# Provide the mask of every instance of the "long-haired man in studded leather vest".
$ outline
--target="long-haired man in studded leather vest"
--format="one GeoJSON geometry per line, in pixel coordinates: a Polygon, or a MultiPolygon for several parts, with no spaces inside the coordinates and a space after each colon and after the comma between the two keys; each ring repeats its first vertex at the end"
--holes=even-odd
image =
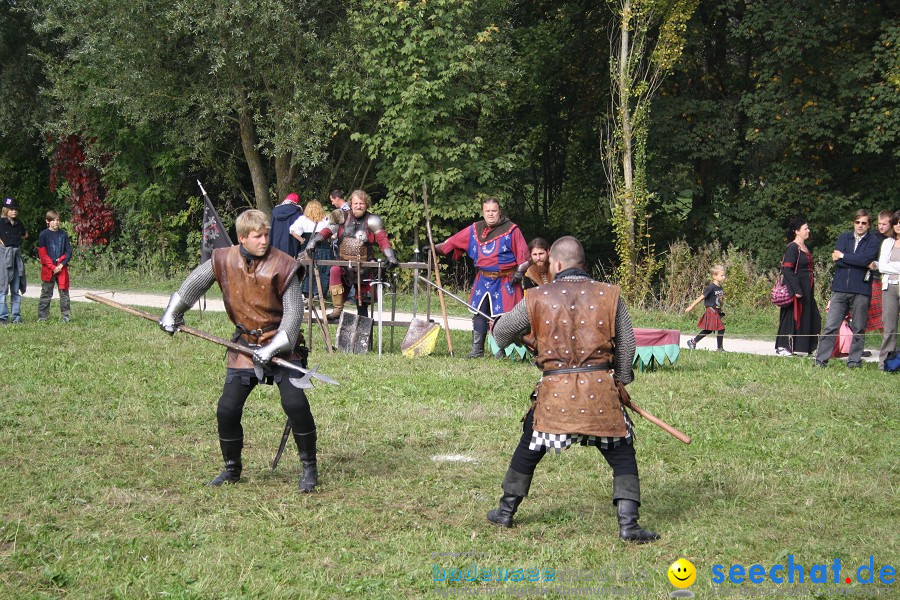
{"type": "Polygon", "coordinates": [[[304,391],[293,386],[284,370],[270,363],[276,355],[305,367],[307,353],[301,331],[303,300],[301,291],[302,267],[292,256],[269,246],[269,218],[259,210],[247,210],[235,222],[239,245],[214,250],[211,259],[197,267],[172,296],[159,324],[164,331],[172,335],[183,322],[183,314],[217,281],[221,289],[227,314],[236,327],[234,341],[255,349],[253,359],[231,350],[227,353],[227,370],[224,387],[217,409],[218,434],[226,468],[208,484],[218,486],[239,481],[242,469],[243,430],[241,420],[245,402],[256,384],[278,384],[283,410],[290,419],[301,460],[302,470],[299,486],[301,492],[311,492],[317,484],[316,425],[304,391]],[[254,361],[264,366],[263,380],[258,379],[254,370],[254,361]]]}
{"type": "Polygon", "coordinates": [[[659,536],[638,526],[640,487],[634,447],[634,434],[632,425],[619,400],[616,380],[626,385],[633,380],[632,362],[636,348],[630,317],[618,287],[593,280],[584,269],[584,250],[576,238],[565,237],[556,241],[550,249],[550,273],[552,282],[530,291],[522,301],[497,321],[493,333],[500,348],[514,342],[531,330],[536,340],[536,365],[543,373],[532,395],[532,404],[524,419],[523,432],[502,485],[503,495],[497,508],[487,514],[488,521],[510,528],[519,505],[528,492],[536,466],[548,450],[559,452],[576,444],[596,447],[613,469],[613,503],[617,508],[620,539],[641,543],[656,540],[659,536]]]}
{"type": "MultiPolygon", "coordinates": [[[[333,214],[333,222],[312,237],[306,248],[307,253],[311,255],[318,244],[333,237],[336,239],[337,258],[355,262],[370,261],[374,259],[374,244],[378,245],[385,257],[388,271],[394,269],[399,263],[386,232],[382,218],[367,211],[372,200],[364,190],[355,190],[350,197],[350,211],[336,210],[333,214]]],[[[357,313],[362,316],[368,316],[368,306],[373,301],[371,281],[372,269],[365,267],[358,269],[354,267],[332,266],[329,278],[329,288],[334,308],[327,318],[329,322],[337,322],[343,309],[344,301],[351,287],[356,288],[357,304],[357,313]]]]}

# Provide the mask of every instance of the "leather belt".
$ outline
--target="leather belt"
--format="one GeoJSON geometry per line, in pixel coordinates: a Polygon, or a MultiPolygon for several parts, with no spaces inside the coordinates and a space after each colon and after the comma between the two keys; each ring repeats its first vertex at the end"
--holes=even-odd
{"type": "Polygon", "coordinates": [[[560,374],[578,373],[596,371],[605,371],[612,370],[613,366],[609,363],[601,363],[594,365],[588,365],[580,367],[563,368],[559,369],[545,370],[542,372],[543,376],[560,374]]]}
{"type": "Polygon", "coordinates": [[[498,271],[491,271],[479,270],[479,274],[489,279],[499,279],[499,278],[512,275],[516,269],[514,268],[498,271]]]}
{"type": "Polygon", "coordinates": [[[256,337],[257,339],[267,332],[277,329],[277,325],[251,330],[240,324],[236,324],[236,328],[232,338],[232,342],[243,342],[250,347],[259,347],[258,345],[250,344],[248,339],[245,341],[243,336],[249,336],[256,337]]]}

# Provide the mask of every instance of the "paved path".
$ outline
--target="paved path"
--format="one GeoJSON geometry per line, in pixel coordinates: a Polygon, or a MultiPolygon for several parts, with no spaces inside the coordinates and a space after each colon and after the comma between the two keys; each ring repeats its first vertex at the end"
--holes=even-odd
{"type": "MultiPolygon", "coordinates": [[[[79,301],[91,302],[84,296],[89,293],[106,297],[117,302],[128,305],[165,309],[170,296],[163,294],[152,294],[137,292],[117,291],[71,288],[70,297],[73,302],[79,301]]],[[[450,330],[472,330],[472,321],[470,317],[448,316],[450,330]]],[[[224,312],[224,304],[222,300],[206,298],[206,310],[218,312],[224,312]]],[[[30,286],[23,297],[38,299],[40,295],[40,288],[35,289],[35,286],[30,286]]],[[[396,312],[396,321],[411,321],[412,313],[396,312]]],[[[432,318],[438,322],[442,321],[439,308],[436,312],[432,311],[432,318]]],[[[390,312],[389,307],[385,306],[385,320],[390,320],[390,312]]],[[[54,302],[58,301],[58,297],[54,294],[54,302]]],[[[436,303],[431,303],[433,309],[436,303]]],[[[351,311],[356,308],[351,306],[351,311]]],[[[419,316],[425,314],[420,312],[419,316]]]]}
{"type": "MultiPolygon", "coordinates": [[[[84,296],[88,293],[104,296],[123,304],[148,307],[166,308],[169,295],[102,290],[78,289],[74,288],[70,290],[71,301],[89,301],[84,296]]],[[[734,338],[726,334],[725,347],[728,352],[732,352],[775,356],[773,340],[734,338]]],[[[472,324],[471,318],[451,316],[448,318],[450,330],[471,330],[472,324]]],[[[715,334],[702,339],[696,351],[715,350],[715,334]]],[[[206,299],[206,310],[222,312],[225,308],[221,299],[206,299]]],[[[25,295],[26,298],[39,298],[40,288],[31,285],[25,295]]],[[[397,312],[395,319],[399,321],[409,321],[413,316],[409,313],[397,312]]],[[[681,347],[686,350],[686,343],[694,334],[682,334],[680,340],[681,347]]],[[[864,358],[865,361],[877,361],[877,351],[870,357],[864,358]]],[[[435,321],[440,322],[440,312],[432,314],[435,321]]],[[[389,318],[390,313],[386,312],[385,319],[389,318]]]]}

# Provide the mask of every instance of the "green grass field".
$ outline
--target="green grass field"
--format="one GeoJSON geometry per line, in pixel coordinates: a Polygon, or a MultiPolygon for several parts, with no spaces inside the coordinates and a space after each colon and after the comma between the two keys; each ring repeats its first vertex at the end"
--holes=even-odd
{"type": "MultiPolygon", "coordinates": [[[[641,524],[663,535],[657,544],[630,547],[617,540],[609,469],[596,451],[579,448],[543,460],[511,531],[487,523],[484,513],[494,507],[537,373],[532,366],[488,359],[473,361],[447,357],[442,336],[434,356],[409,361],[398,354],[358,356],[315,354],[311,362],[341,382],[341,387],[319,386],[309,394],[319,429],[320,492],[302,497],[296,490],[300,464],[291,443],[277,471],[269,469],[284,422],[276,389],[261,386],[249,399],[245,413],[244,482],[218,490],[201,485],[221,470],[214,411],[225,369],[222,350],[181,333],[170,339],[150,323],[103,306],[78,303],[72,324],[30,322],[0,329],[0,434],[0,598],[415,598],[494,589],[463,582],[434,582],[441,569],[494,568],[617,573],[606,586],[662,599],[673,589],[664,572],[680,556],[692,561],[699,573],[691,591],[710,598],[712,565],[794,562],[858,566],[868,562],[898,566],[898,379],[873,368],[815,370],[810,361],[705,352],[682,353],[676,366],[640,374],[631,389],[635,401],[694,437],[689,447],[639,419],[637,448],[644,495],[641,524]],[[472,462],[435,461],[434,456],[457,454],[472,462]]],[[[188,323],[226,337],[232,331],[223,314],[188,315],[188,323]]],[[[506,582],[494,598],[537,590],[520,583],[506,582]]],[[[469,333],[454,332],[457,348],[468,348],[469,333]]],[[[896,583],[878,588],[887,597],[899,597],[896,583]]],[[[36,302],[25,300],[23,314],[35,314],[36,302]]],[[[539,597],[562,598],[571,594],[556,591],[539,597]]]]}

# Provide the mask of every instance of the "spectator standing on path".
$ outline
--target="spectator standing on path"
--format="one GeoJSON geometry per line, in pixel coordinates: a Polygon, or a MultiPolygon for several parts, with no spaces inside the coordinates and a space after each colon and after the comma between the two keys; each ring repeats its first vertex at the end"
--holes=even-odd
{"type": "Polygon", "coordinates": [[[724,290],[721,286],[725,279],[726,273],[724,266],[716,265],[710,268],[711,283],[707,285],[703,292],[690,306],[686,308],[685,312],[690,313],[693,308],[702,301],[705,308],[704,313],[697,325],[701,330],[695,337],[687,342],[687,346],[693,350],[701,339],[713,331],[717,332],[717,351],[724,352],[723,342],[725,330],[723,319],[724,290]]]}
{"type": "Polygon", "coordinates": [[[285,198],[282,203],[274,208],[272,212],[271,241],[271,246],[278,249],[292,257],[296,257],[300,249],[300,244],[290,233],[289,228],[302,213],[298,206],[299,196],[295,193],[290,193],[285,198]]]}
{"type": "Polygon", "coordinates": [[[72,247],[67,233],[60,229],[60,214],[55,210],[51,210],[46,213],[47,228],[39,234],[37,248],[41,264],[41,293],[38,306],[38,321],[48,321],[50,305],[55,284],[59,291],[61,316],[64,322],[70,322],[71,316],[69,291],[70,281],[68,267],[69,262],[72,256],[72,247]]]}
{"type": "Polygon", "coordinates": [[[879,240],[869,231],[871,224],[871,212],[862,208],[855,213],[853,223],[853,230],[840,234],[832,254],[832,260],[836,263],[832,286],[832,294],[827,312],[826,323],[819,341],[815,361],[816,366],[825,367],[832,354],[841,322],[849,310],[852,314],[850,327],[853,335],[847,364],[848,368],[860,368],[865,339],[864,335],[871,292],[871,284],[866,280],[866,275],[876,259],[880,248],[879,240]]]}
{"type": "Polygon", "coordinates": [[[0,325],[5,325],[11,317],[11,322],[17,324],[22,322],[21,315],[21,296],[26,290],[26,281],[23,258],[20,250],[21,244],[29,237],[22,222],[18,220],[19,206],[15,198],[6,198],[3,203],[3,214],[0,218],[0,325]],[[9,308],[6,302],[7,293],[11,295],[9,308]]]}
{"type": "Polygon", "coordinates": [[[883,337],[878,359],[879,367],[882,371],[888,354],[896,349],[896,340],[898,324],[898,311],[900,311],[900,211],[893,213],[890,222],[891,226],[890,235],[882,242],[877,266],[881,273],[883,337]]]}
{"type": "Polygon", "coordinates": [[[778,330],[775,343],[777,354],[782,356],[809,355],[815,351],[821,326],[821,316],[814,295],[814,268],[813,257],[806,244],[811,234],[807,220],[802,217],[796,217],[790,221],[786,234],[787,238],[792,240],[785,249],[782,262],[782,280],[794,296],[792,303],[780,309],[778,330]]]}
{"type": "MultiPolygon", "coordinates": [[[[881,274],[876,260],[875,268],[870,270],[870,277],[872,289],[869,308],[867,317],[866,332],[879,331],[883,330],[882,315],[882,287],[881,274]]],[[[886,238],[893,238],[891,220],[894,212],[887,210],[881,210],[877,216],[877,231],[873,233],[881,244],[886,238]]]]}

